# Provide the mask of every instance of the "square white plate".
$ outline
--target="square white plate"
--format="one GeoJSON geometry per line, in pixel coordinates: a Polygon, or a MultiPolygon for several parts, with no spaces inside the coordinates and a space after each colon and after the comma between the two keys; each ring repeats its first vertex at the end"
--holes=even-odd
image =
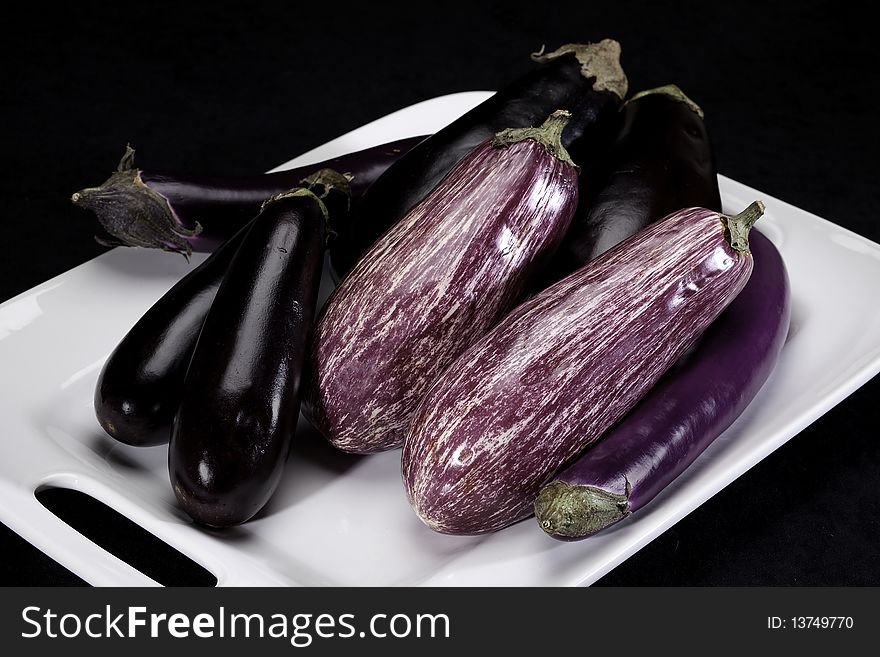
{"type": "MultiPolygon", "coordinates": [[[[561,543],[549,538],[530,520],[485,537],[452,537],[432,533],[409,509],[400,480],[398,451],[360,458],[335,452],[303,421],[282,485],[259,518],[223,535],[197,529],[176,509],[168,481],[165,447],[137,449],[117,444],[102,432],[93,416],[92,397],[96,377],[106,356],[143,312],[204,255],[187,265],[181,257],[150,250],[117,248],[0,305],[0,414],[4,425],[0,441],[0,519],[42,551],[94,585],[150,585],[156,583],[80,535],[35,501],[34,490],[45,485],[72,487],[96,497],[209,569],[223,585],[579,585],[592,583],[727,485],[880,371],[880,246],[829,222],[724,177],[719,178],[725,211],[737,211],[758,197],[768,209],[759,227],[780,249],[788,266],[792,289],[792,328],[775,373],[747,412],[651,505],[613,528],[580,543],[561,543]]],[[[490,92],[467,92],[432,99],[381,118],[279,167],[306,164],[406,136],[432,133],[487,97],[490,92]]]]}

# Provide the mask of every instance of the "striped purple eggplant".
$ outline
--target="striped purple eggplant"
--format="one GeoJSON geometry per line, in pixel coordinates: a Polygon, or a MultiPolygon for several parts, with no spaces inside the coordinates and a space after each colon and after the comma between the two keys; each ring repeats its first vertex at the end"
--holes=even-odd
{"type": "Polygon", "coordinates": [[[586,178],[591,178],[614,136],[618,111],[628,89],[628,81],[620,63],[621,45],[613,39],[604,39],[596,43],[566,44],[551,52],[533,53],[532,60],[538,64],[526,74],[503,86],[493,95],[413,148],[396,162],[371,185],[354,211],[350,230],[340,235],[331,252],[330,262],[335,270],[343,275],[349,271],[372,244],[421,200],[474,148],[503,129],[534,126],[559,107],[569,110],[572,115],[561,137],[562,144],[568,149],[577,147],[589,157],[574,160],[585,167],[586,178]]]}
{"type": "Polygon", "coordinates": [[[755,269],[744,289],[702,336],[696,349],[678,366],[668,372],[631,412],[596,444],[541,489],[534,506],[538,523],[549,535],[562,539],[582,539],[616,522],[647,504],[685,469],[743,412],[772,372],[787,334],[790,316],[788,279],[782,258],[772,242],[756,231],[749,238],[755,269]]]}
{"type": "Polygon", "coordinates": [[[541,127],[505,130],[479,145],[397,224],[377,241],[334,291],[317,323],[310,364],[311,375],[305,412],[314,425],[340,450],[366,454],[401,446],[413,411],[424,393],[449,363],[493,326],[517,301],[530,277],[551,256],[568,227],[577,203],[577,170],[559,140],[569,112],[554,112],[541,127]]]}
{"type": "Polygon", "coordinates": [[[745,286],[753,267],[748,248],[748,231],[764,210],[758,201],[733,218],[698,207],[677,212],[637,233],[589,264],[523,303],[471,348],[464,352],[432,386],[415,412],[402,454],[402,471],[408,498],[420,518],[435,531],[456,534],[476,534],[497,530],[529,515],[538,490],[560,467],[602,435],[643,396],[745,286]]]}

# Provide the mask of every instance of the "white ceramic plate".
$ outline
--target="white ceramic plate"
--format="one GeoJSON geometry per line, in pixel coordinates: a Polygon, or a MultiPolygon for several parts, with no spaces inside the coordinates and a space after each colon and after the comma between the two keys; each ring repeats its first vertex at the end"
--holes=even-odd
{"type": "MultiPolygon", "coordinates": [[[[747,412],[682,476],[648,507],[602,534],[574,544],[549,539],[530,519],[488,537],[439,536],[421,524],[408,506],[400,480],[398,451],[362,458],[334,452],[304,422],[282,484],[265,513],[225,536],[200,530],[176,509],[168,481],[165,447],[137,449],[117,444],[100,431],[92,412],[92,394],[101,363],[138,317],[192,266],[178,256],[139,249],[115,249],[0,305],[0,418],[0,519],[32,544],[94,585],[148,585],[156,583],[80,535],[35,501],[34,490],[45,485],[72,487],[98,498],[212,571],[222,585],[584,585],[596,580],[726,486],[880,371],[880,245],[722,176],[720,181],[725,211],[738,211],[757,197],[768,207],[759,227],[781,249],[790,273],[793,303],[792,328],[775,373],[747,412]]],[[[279,167],[305,164],[406,136],[433,132],[487,97],[490,92],[467,92],[432,99],[377,120],[279,167]]]]}

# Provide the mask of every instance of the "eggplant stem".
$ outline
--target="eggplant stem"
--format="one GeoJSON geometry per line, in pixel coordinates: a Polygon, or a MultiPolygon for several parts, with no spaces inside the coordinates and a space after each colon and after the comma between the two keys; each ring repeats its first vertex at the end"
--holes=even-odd
{"type": "Polygon", "coordinates": [[[516,128],[508,128],[497,133],[492,140],[492,148],[505,148],[515,143],[529,139],[536,141],[549,153],[557,159],[572,166],[576,169],[581,170],[571,159],[561,140],[562,133],[571,118],[571,112],[560,108],[551,114],[540,127],[516,128]]]}
{"type": "Polygon", "coordinates": [[[547,534],[568,538],[582,538],[596,533],[629,515],[629,497],[631,487],[622,495],[592,486],[572,484],[556,480],[543,487],[537,497],[534,504],[535,515],[540,526],[547,534]]]}
{"type": "Polygon", "coordinates": [[[285,198],[304,196],[310,197],[317,201],[323,217],[325,228],[326,242],[338,235],[331,225],[329,212],[323,199],[327,197],[333,190],[343,193],[346,198],[346,212],[350,209],[351,200],[350,175],[338,172],[333,169],[325,168],[317,171],[301,180],[302,187],[297,187],[275,195],[263,202],[260,209],[260,213],[270,204],[285,198]]]}
{"type": "Polygon", "coordinates": [[[117,172],[122,172],[135,169],[134,161],[135,151],[128,142],[126,145],[126,149],[117,167],[117,172]]]}
{"type": "Polygon", "coordinates": [[[331,168],[324,168],[313,173],[300,181],[305,187],[315,192],[322,199],[335,190],[344,194],[347,199],[347,209],[350,209],[351,195],[350,182],[352,178],[350,174],[341,173],[331,168]]]}
{"type": "Polygon", "coordinates": [[[581,73],[584,78],[595,78],[592,87],[594,91],[609,91],[617,95],[621,100],[626,97],[628,89],[628,80],[620,64],[621,47],[619,43],[612,39],[606,39],[594,44],[566,44],[552,52],[546,54],[543,44],[541,50],[531,55],[532,60],[539,63],[549,62],[569,54],[573,54],[581,65],[581,73]]]}
{"type": "Polygon", "coordinates": [[[182,254],[188,261],[192,253],[192,247],[188,239],[201,233],[201,225],[197,223],[193,229],[186,228],[175,215],[167,199],[144,183],[138,170],[134,165],[134,150],[128,144],[116,171],[100,186],[80,190],[71,196],[71,200],[75,205],[94,211],[101,225],[112,239],[96,238],[101,244],[157,248],[182,254]]]}
{"type": "Polygon", "coordinates": [[[326,226],[329,227],[329,213],[323,201],[320,196],[310,189],[306,187],[297,187],[277,194],[265,200],[261,205],[260,214],[270,205],[284,199],[302,196],[309,197],[317,201],[322,212],[326,226]]]}
{"type": "Polygon", "coordinates": [[[732,248],[740,252],[749,253],[749,241],[748,236],[750,231],[758,219],[764,214],[765,206],[762,201],[757,200],[752,203],[740,213],[732,216],[722,215],[722,222],[725,228],[725,236],[732,248]]]}
{"type": "Polygon", "coordinates": [[[677,85],[672,84],[669,84],[641,91],[635,94],[624,103],[624,107],[637,100],[646,96],[659,94],[665,95],[684,104],[688,107],[702,119],[704,119],[704,113],[700,106],[688,97],[677,85]]]}

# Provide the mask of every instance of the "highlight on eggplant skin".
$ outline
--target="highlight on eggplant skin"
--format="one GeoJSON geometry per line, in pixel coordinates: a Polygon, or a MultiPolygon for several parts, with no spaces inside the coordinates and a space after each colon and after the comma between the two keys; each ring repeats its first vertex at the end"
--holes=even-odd
{"type": "Polygon", "coordinates": [[[537,126],[555,109],[564,108],[573,114],[560,140],[566,149],[578,141],[589,156],[580,161],[587,175],[613,137],[618,110],[628,90],[627,78],[620,64],[621,45],[611,38],[594,43],[565,45],[552,52],[535,53],[531,58],[537,65],[528,73],[501,88],[489,98],[413,148],[391,166],[367,190],[353,214],[351,231],[340,236],[331,252],[331,265],[340,275],[346,275],[374,243],[432,190],[469,152],[501,130],[537,126]]]}
{"type": "Polygon", "coordinates": [[[758,231],[752,231],[749,242],[755,268],[746,286],[702,336],[695,349],[661,379],[631,411],[595,445],[562,470],[539,492],[534,505],[537,522],[546,533],[561,540],[578,540],[592,535],[645,506],[692,464],[704,450],[742,414],[759,393],[775,367],[787,335],[790,321],[790,296],[788,278],[783,259],[771,241],[758,231]]]}
{"type": "MultiPolygon", "coordinates": [[[[71,199],[74,204],[94,212],[106,235],[95,238],[106,246],[135,246],[159,249],[182,254],[188,258],[194,252],[210,252],[233,235],[259,212],[261,204],[269,198],[300,185],[305,177],[321,169],[333,169],[350,176],[351,197],[356,199],[395,161],[412,147],[424,140],[426,136],[416,136],[378,145],[317,163],[271,173],[236,178],[141,170],[134,165],[134,149],[128,146],[116,170],[102,185],[81,190],[73,194],[71,199]]],[[[339,225],[337,231],[347,231],[349,226],[339,225]]]]}
{"type": "Polygon", "coordinates": [[[299,415],[301,373],[317,300],[330,217],[348,210],[350,199],[347,182],[339,173],[324,171],[310,180],[309,188],[298,188],[269,200],[253,223],[231,262],[203,325],[186,376],[183,393],[173,424],[168,453],[169,477],[179,506],[197,522],[211,527],[226,527],[246,522],[265,506],[280,481],[299,415]]]}
{"type": "Polygon", "coordinates": [[[337,448],[351,453],[369,453],[401,447],[411,415],[426,390],[446,365],[483,334],[518,301],[529,279],[551,256],[568,226],[577,203],[577,172],[559,140],[568,112],[556,111],[540,127],[505,130],[479,145],[421,202],[375,244],[334,290],[316,325],[310,359],[308,391],[303,411],[318,430],[337,448]]]}
{"type": "Polygon", "coordinates": [[[498,530],[530,515],[540,488],[564,465],[595,441],[637,403],[744,287],[753,268],[748,247],[748,231],[764,209],[758,201],[733,218],[698,207],[676,212],[624,241],[598,259],[524,302],[450,365],[427,391],[413,416],[400,461],[407,497],[420,519],[434,531],[452,534],[478,534],[498,530]]]}

